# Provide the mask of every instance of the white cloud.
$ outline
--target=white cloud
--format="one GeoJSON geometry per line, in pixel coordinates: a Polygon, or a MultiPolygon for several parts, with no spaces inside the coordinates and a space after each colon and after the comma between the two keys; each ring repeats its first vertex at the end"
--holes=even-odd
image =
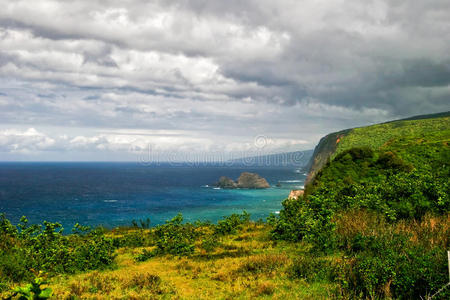
{"type": "Polygon", "coordinates": [[[38,131],[33,128],[30,128],[24,131],[16,130],[12,129],[0,131],[0,151],[7,152],[32,154],[36,151],[44,151],[52,148],[55,144],[55,140],[38,131]]]}
{"type": "Polygon", "coordinates": [[[24,130],[16,129],[6,129],[0,131],[0,153],[7,154],[25,154],[35,156],[44,153],[56,153],[91,152],[120,153],[127,159],[132,158],[137,159],[148,154],[149,150],[154,160],[177,159],[181,157],[203,159],[218,159],[226,157],[239,157],[256,153],[273,153],[288,149],[294,151],[303,145],[310,142],[299,139],[273,138],[261,135],[249,141],[233,142],[229,143],[230,137],[219,139],[200,137],[194,132],[185,131],[149,130],[128,130],[124,129],[114,130],[107,130],[103,133],[89,136],[79,135],[70,136],[66,134],[52,136],[52,134],[40,132],[33,128],[24,130]]]}

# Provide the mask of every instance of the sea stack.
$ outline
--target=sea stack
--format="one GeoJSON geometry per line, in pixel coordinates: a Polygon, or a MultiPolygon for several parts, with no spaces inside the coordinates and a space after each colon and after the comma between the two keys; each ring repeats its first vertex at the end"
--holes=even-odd
{"type": "Polygon", "coordinates": [[[221,176],[216,186],[222,188],[229,188],[227,189],[233,188],[237,188],[237,185],[232,179],[225,176],[221,176]]]}
{"type": "Polygon", "coordinates": [[[236,182],[229,178],[224,176],[221,177],[216,185],[218,187],[228,189],[238,188],[257,189],[264,189],[270,187],[269,183],[262,177],[255,173],[243,172],[239,177],[236,182]]]}
{"type": "Polygon", "coordinates": [[[255,173],[243,172],[238,179],[237,184],[238,187],[243,188],[256,189],[260,189],[269,188],[270,186],[266,180],[262,177],[255,173]]]}

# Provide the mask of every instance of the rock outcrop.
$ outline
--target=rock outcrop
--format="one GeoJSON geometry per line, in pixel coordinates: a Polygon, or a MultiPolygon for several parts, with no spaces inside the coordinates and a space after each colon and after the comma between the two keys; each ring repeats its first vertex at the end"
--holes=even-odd
{"type": "Polygon", "coordinates": [[[237,184],[238,188],[260,189],[265,188],[269,188],[270,186],[266,180],[257,174],[255,173],[243,172],[238,179],[237,184]]]}
{"type": "Polygon", "coordinates": [[[222,176],[217,183],[216,186],[222,188],[237,188],[237,185],[232,179],[225,176],[222,176]]]}
{"type": "Polygon", "coordinates": [[[269,183],[262,177],[255,173],[243,172],[239,177],[236,182],[229,178],[224,176],[220,178],[216,185],[218,187],[228,189],[238,188],[257,189],[262,189],[270,187],[269,183]]]}
{"type": "Polygon", "coordinates": [[[304,190],[291,190],[290,195],[289,193],[288,199],[297,199],[301,197],[303,197],[304,193],[304,190]]]}

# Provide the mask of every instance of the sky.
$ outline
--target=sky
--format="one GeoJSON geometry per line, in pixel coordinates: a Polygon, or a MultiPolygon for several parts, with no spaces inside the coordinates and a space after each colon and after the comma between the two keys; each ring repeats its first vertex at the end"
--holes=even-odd
{"type": "Polygon", "coordinates": [[[22,1],[0,0],[0,161],[92,161],[218,160],[256,154],[312,149],[323,135],[338,130],[416,115],[450,110],[450,2],[446,0],[363,0],[308,0],[146,1],[128,0],[50,1],[46,0],[22,1]]]}

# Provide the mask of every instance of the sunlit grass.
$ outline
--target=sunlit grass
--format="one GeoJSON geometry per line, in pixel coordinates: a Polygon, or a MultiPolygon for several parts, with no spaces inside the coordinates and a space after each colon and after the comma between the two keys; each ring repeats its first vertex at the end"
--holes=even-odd
{"type": "Polygon", "coordinates": [[[328,283],[308,283],[304,280],[292,278],[289,273],[293,260],[307,251],[308,245],[300,243],[276,242],[269,240],[269,226],[250,223],[234,234],[222,237],[220,244],[213,252],[207,253],[198,247],[192,256],[180,257],[169,255],[153,257],[144,262],[136,262],[135,257],[143,248],[118,248],[116,260],[117,269],[91,272],[70,276],[61,276],[53,278],[50,286],[54,292],[54,296],[59,299],[74,297],[81,299],[256,299],[320,299],[330,298],[336,290],[336,285],[328,283]]]}

